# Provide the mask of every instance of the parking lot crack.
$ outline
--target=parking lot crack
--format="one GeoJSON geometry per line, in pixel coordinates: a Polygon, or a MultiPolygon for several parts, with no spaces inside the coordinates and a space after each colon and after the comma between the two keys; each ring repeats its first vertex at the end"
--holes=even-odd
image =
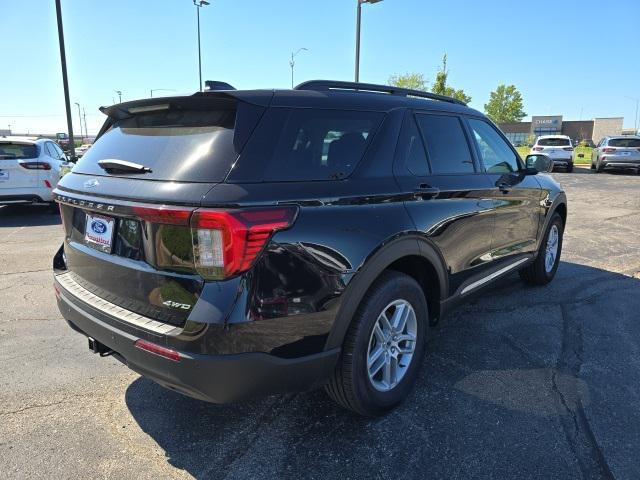
{"type": "Polygon", "coordinates": [[[561,304],[561,309],[563,329],[561,353],[557,361],[556,368],[551,378],[551,389],[556,395],[558,400],[559,418],[567,440],[581,471],[583,478],[614,478],[612,473],[585,414],[578,382],[560,382],[557,374],[565,374],[567,378],[578,379],[582,367],[583,345],[581,320],[570,314],[567,304],[561,304]]]}

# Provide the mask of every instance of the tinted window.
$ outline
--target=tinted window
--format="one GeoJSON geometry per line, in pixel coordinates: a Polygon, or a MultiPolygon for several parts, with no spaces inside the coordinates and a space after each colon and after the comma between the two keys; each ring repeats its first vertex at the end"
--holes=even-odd
{"type": "Polygon", "coordinates": [[[416,117],[425,140],[429,163],[433,174],[474,173],[474,167],[472,158],[460,120],[456,117],[451,116],[418,114],[416,117]]]}
{"type": "MultiPolygon", "coordinates": [[[[382,120],[383,114],[368,112],[306,109],[291,109],[284,123],[275,126],[277,130],[269,142],[275,141],[275,148],[264,171],[264,181],[278,181],[333,180],[346,177],[351,173],[362,157],[375,131],[382,120]]],[[[269,145],[262,144],[262,152],[268,151],[269,145]]],[[[242,164],[246,159],[240,159],[242,164]]]]}
{"type": "Polygon", "coordinates": [[[488,173],[500,173],[513,172],[519,170],[519,163],[516,155],[511,149],[508,144],[489,123],[481,120],[473,119],[469,119],[469,123],[475,138],[481,158],[488,173]]]}
{"type": "Polygon", "coordinates": [[[55,143],[52,144],[52,145],[56,155],[55,158],[60,158],[64,157],[64,153],[60,147],[55,143]]]}
{"type": "Polygon", "coordinates": [[[38,153],[37,146],[32,144],[23,144],[13,143],[7,142],[9,143],[0,143],[0,159],[17,159],[38,158],[38,153]]]}
{"type": "MultiPolygon", "coordinates": [[[[238,156],[242,143],[237,141],[241,131],[251,131],[259,117],[255,117],[253,125],[245,125],[246,121],[241,120],[243,109],[227,102],[207,110],[175,109],[136,115],[115,122],[113,126],[96,141],[77,163],[74,172],[96,175],[106,175],[105,171],[98,165],[98,161],[104,159],[115,159],[128,161],[143,165],[151,169],[152,173],[138,174],[123,174],[129,177],[139,176],[144,179],[198,182],[219,182],[223,180],[238,156]]],[[[248,112],[245,117],[252,117],[248,112]]]]}
{"type": "Polygon", "coordinates": [[[403,129],[398,142],[398,157],[400,164],[405,166],[411,173],[417,176],[423,176],[428,175],[428,164],[424,147],[421,136],[413,116],[407,118],[404,124],[403,129]]]}
{"type": "Polygon", "coordinates": [[[571,146],[571,142],[570,139],[560,138],[546,138],[544,139],[539,139],[537,143],[540,146],[560,146],[558,147],[567,146],[571,146]]]}
{"type": "Polygon", "coordinates": [[[630,138],[626,138],[624,139],[621,138],[617,139],[609,139],[608,146],[614,147],[618,147],[635,148],[640,147],[640,139],[630,138]]]}

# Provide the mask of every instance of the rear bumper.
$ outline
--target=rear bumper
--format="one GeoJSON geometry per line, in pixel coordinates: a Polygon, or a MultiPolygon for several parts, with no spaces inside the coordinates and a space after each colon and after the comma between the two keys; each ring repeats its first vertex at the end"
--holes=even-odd
{"type": "Polygon", "coordinates": [[[603,168],[620,169],[640,169],[640,161],[635,161],[613,160],[607,160],[601,163],[603,168]]]}
{"type": "MultiPolygon", "coordinates": [[[[181,352],[181,361],[173,361],[138,348],[134,344],[139,337],[119,329],[100,319],[96,314],[70,300],[62,289],[59,296],[58,306],[62,314],[73,329],[96,340],[117,353],[117,357],[131,369],[168,388],[198,399],[216,403],[224,403],[241,400],[258,395],[306,390],[318,387],[325,383],[332,373],[339,354],[339,349],[296,358],[282,358],[259,352],[228,355],[210,355],[181,352]]],[[[164,337],[159,334],[154,343],[165,346],[164,337]]]]}

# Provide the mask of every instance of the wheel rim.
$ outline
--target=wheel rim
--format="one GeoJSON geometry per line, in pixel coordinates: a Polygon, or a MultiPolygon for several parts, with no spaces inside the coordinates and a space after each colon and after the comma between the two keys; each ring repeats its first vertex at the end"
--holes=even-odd
{"type": "Polygon", "coordinates": [[[556,262],[558,250],[559,236],[559,231],[557,225],[553,225],[550,230],[549,233],[546,246],[545,261],[545,269],[547,273],[551,272],[556,262]]]}
{"type": "Polygon", "coordinates": [[[388,391],[394,388],[402,379],[406,373],[412,361],[415,352],[417,333],[417,321],[415,312],[410,303],[404,300],[395,300],[386,306],[376,320],[369,341],[367,353],[367,367],[368,377],[373,387],[379,391],[388,391]]]}

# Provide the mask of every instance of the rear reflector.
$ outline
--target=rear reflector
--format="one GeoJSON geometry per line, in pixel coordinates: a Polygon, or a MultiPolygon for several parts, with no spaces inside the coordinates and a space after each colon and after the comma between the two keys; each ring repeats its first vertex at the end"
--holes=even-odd
{"type": "Polygon", "coordinates": [[[51,183],[47,180],[44,180],[44,183],[47,188],[51,189],[52,187],[51,183]]]}
{"type": "Polygon", "coordinates": [[[180,353],[174,350],[149,342],[145,340],[140,339],[135,342],[135,347],[163,357],[173,361],[180,361],[181,357],[180,353]]]}
{"type": "Polygon", "coordinates": [[[298,209],[292,206],[236,210],[217,210],[199,209],[194,212],[191,222],[195,268],[203,278],[219,280],[239,274],[249,269],[268,241],[273,233],[290,227],[293,223],[298,209]]]}

